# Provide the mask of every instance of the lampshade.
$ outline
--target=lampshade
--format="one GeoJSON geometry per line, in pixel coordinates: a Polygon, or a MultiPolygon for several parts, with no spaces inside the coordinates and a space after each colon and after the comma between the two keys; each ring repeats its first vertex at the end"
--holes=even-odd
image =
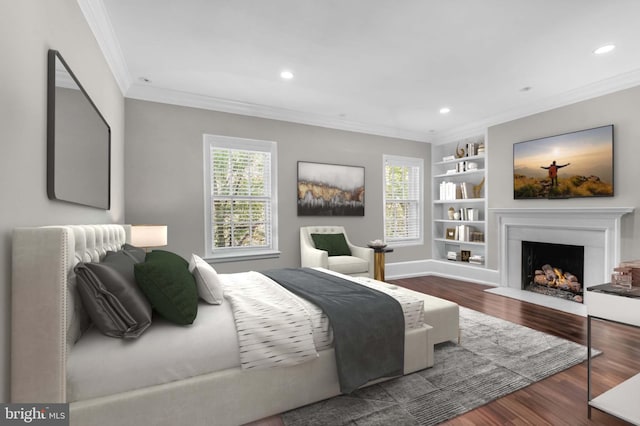
{"type": "Polygon", "coordinates": [[[166,246],[167,244],[167,225],[132,225],[131,230],[131,244],[135,246],[144,248],[166,246]]]}

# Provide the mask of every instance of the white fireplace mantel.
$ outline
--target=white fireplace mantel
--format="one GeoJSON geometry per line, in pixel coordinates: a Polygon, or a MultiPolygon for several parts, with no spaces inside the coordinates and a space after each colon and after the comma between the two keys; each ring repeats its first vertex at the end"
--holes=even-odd
{"type": "Polygon", "coordinates": [[[621,229],[621,220],[624,215],[634,211],[633,207],[587,207],[583,208],[492,208],[488,210],[496,216],[498,224],[501,287],[521,288],[521,241],[532,241],[579,245],[585,246],[585,274],[582,284],[589,286],[607,282],[612,269],[620,263],[621,229]]]}
{"type": "Polygon", "coordinates": [[[583,214],[589,216],[599,215],[610,218],[620,218],[626,214],[634,212],[634,207],[593,207],[571,208],[557,208],[490,208],[489,211],[497,215],[510,216],[527,216],[548,214],[552,215],[583,214]]]}

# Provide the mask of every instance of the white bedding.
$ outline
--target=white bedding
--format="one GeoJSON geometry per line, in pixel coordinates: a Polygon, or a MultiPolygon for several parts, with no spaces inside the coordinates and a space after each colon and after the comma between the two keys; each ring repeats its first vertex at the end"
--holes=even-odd
{"type": "Polygon", "coordinates": [[[251,271],[243,273],[229,275],[221,279],[226,303],[231,305],[238,332],[238,341],[240,348],[240,362],[243,369],[258,369],[297,365],[311,361],[318,357],[310,315],[300,299],[284,288],[258,272],[251,271]]]}
{"type": "MultiPolygon", "coordinates": [[[[194,324],[185,327],[172,324],[156,316],[151,327],[137,340],[128,341],[106,337],[93,328],[84,334],[69,353],[67,367],[67,389],[69,402],[77,401],[160,384],[221,370],[240,367],[240,351],[231,304],[227,300],[220,305],[199,304],[197,317],[194,324]]],[[[423,302],[395,289],[387,284],[361,280],[355,281],[392,295],[401,303],[405,315],[406,331],[423,325],[423,302]]],[[[332,343],[332,333],[328,320],[318,307],[302,299],[298,299],[308,308],[312,320],[313,340],[318,351],[329,348],[332,343]]],[[[249,273],[219,274],[224,286],[232,285],[246,278],[249,273]]]]}
{"type": "Polygon", "coordinates": [[[153,323],[141,337],[132,341],[106,337],[93,327],[85,333],[72,349],[68,357],[67,370],[67,388],[69,402],[97,397],[182,379],[214,371],[236,367],[240,365],[236,330],[230,304],[210,305],[203,302],[198,305],[198,316],[191,326],[177,326],[157,316],[153,317],[153,323]]]}

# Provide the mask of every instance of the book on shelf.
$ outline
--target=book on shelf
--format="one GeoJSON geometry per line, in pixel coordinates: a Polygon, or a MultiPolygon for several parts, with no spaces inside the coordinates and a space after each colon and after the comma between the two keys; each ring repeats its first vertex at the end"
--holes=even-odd
{"type": "Polygon", "coordinates": [[[474,264],[480,264],[480,265],[484,264],[484,256],[476,254],[469,256],[468,262],[474,264]]]}
{"type": "Polygon", "coordinates": [[[471,192],[470,192],[468,187],[467,186],[466,182],[463,182],[459,184],[460,188],[461,196],[462,199],[468,199],[471,192]]]}
{"type": "Polygon", "coordinates": [[[460,218],[461,220],[468,221],[474,221],[478,220],[478,209],[474,208],[460,208],[459,210],[460,218]]]}
{"type": "Polygon", "coordinates": [[[474,193],[473,186],[475,186],[471,183],[467,182],[463,182],[459,184],[462,199],[470,199],[475,198],[474,193]]]}
{"type": "Polygon", "coordinates": [[[473,184],[466,182],[457,183],[448,181],[442,181],[439,185],[439,199],[442,200],[470,199],[474,199],[473,184]]]}
{"type": "Polygon", "coordinates": [[[455,200],[457,192],[457,185],[453,182],[444,181],[439,184],[439,200],[455,200]]]}
{"type": "Polygon", "coordinates": [[[456,261],[460,260],[460,253],[455,251],[448,251],[447,255],[447,259],[456,261]]]}
{"type": "Polygon", "coordinates": [[[470,241],[470,227],[467,225],[462,224],[456,226],[456,240],[461,241],[470,241]]]}
{"type": "Polygon", "coordinates": [[[477,155],[476,143],[467,143],[467,156],[473,156],[477,155]]]}

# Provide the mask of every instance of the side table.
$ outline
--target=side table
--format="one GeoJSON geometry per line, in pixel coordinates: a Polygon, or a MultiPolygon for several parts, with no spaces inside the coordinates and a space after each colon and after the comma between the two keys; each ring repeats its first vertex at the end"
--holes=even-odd
{"type": "Polygon", "coordinates": [[[585,303],[587,307],[587,342],[588,354],[587,381],[588,415],[590,419],[592,407],[617,417],[633,424],[640,425],[640,408],[637,403],[637,396],[640,391],[640,373],[596,397],[592,399],[591,380],[591,351],[592,347],[591,336],[592,319],[596,319],[640,328],[640,317],[637,313],[640,306],[640,288],[634,287],[632,291],[623,291],[608,284],[587,287],[585,294],[585,303]]]}
{"type": "Polygon", "coordinates": [[[393,249],[385,247],[377,246],[368,246],[374,250],[374,279],[380,281],[385,281],[385,254],[388,253],[393,252],[393,249]]]}

